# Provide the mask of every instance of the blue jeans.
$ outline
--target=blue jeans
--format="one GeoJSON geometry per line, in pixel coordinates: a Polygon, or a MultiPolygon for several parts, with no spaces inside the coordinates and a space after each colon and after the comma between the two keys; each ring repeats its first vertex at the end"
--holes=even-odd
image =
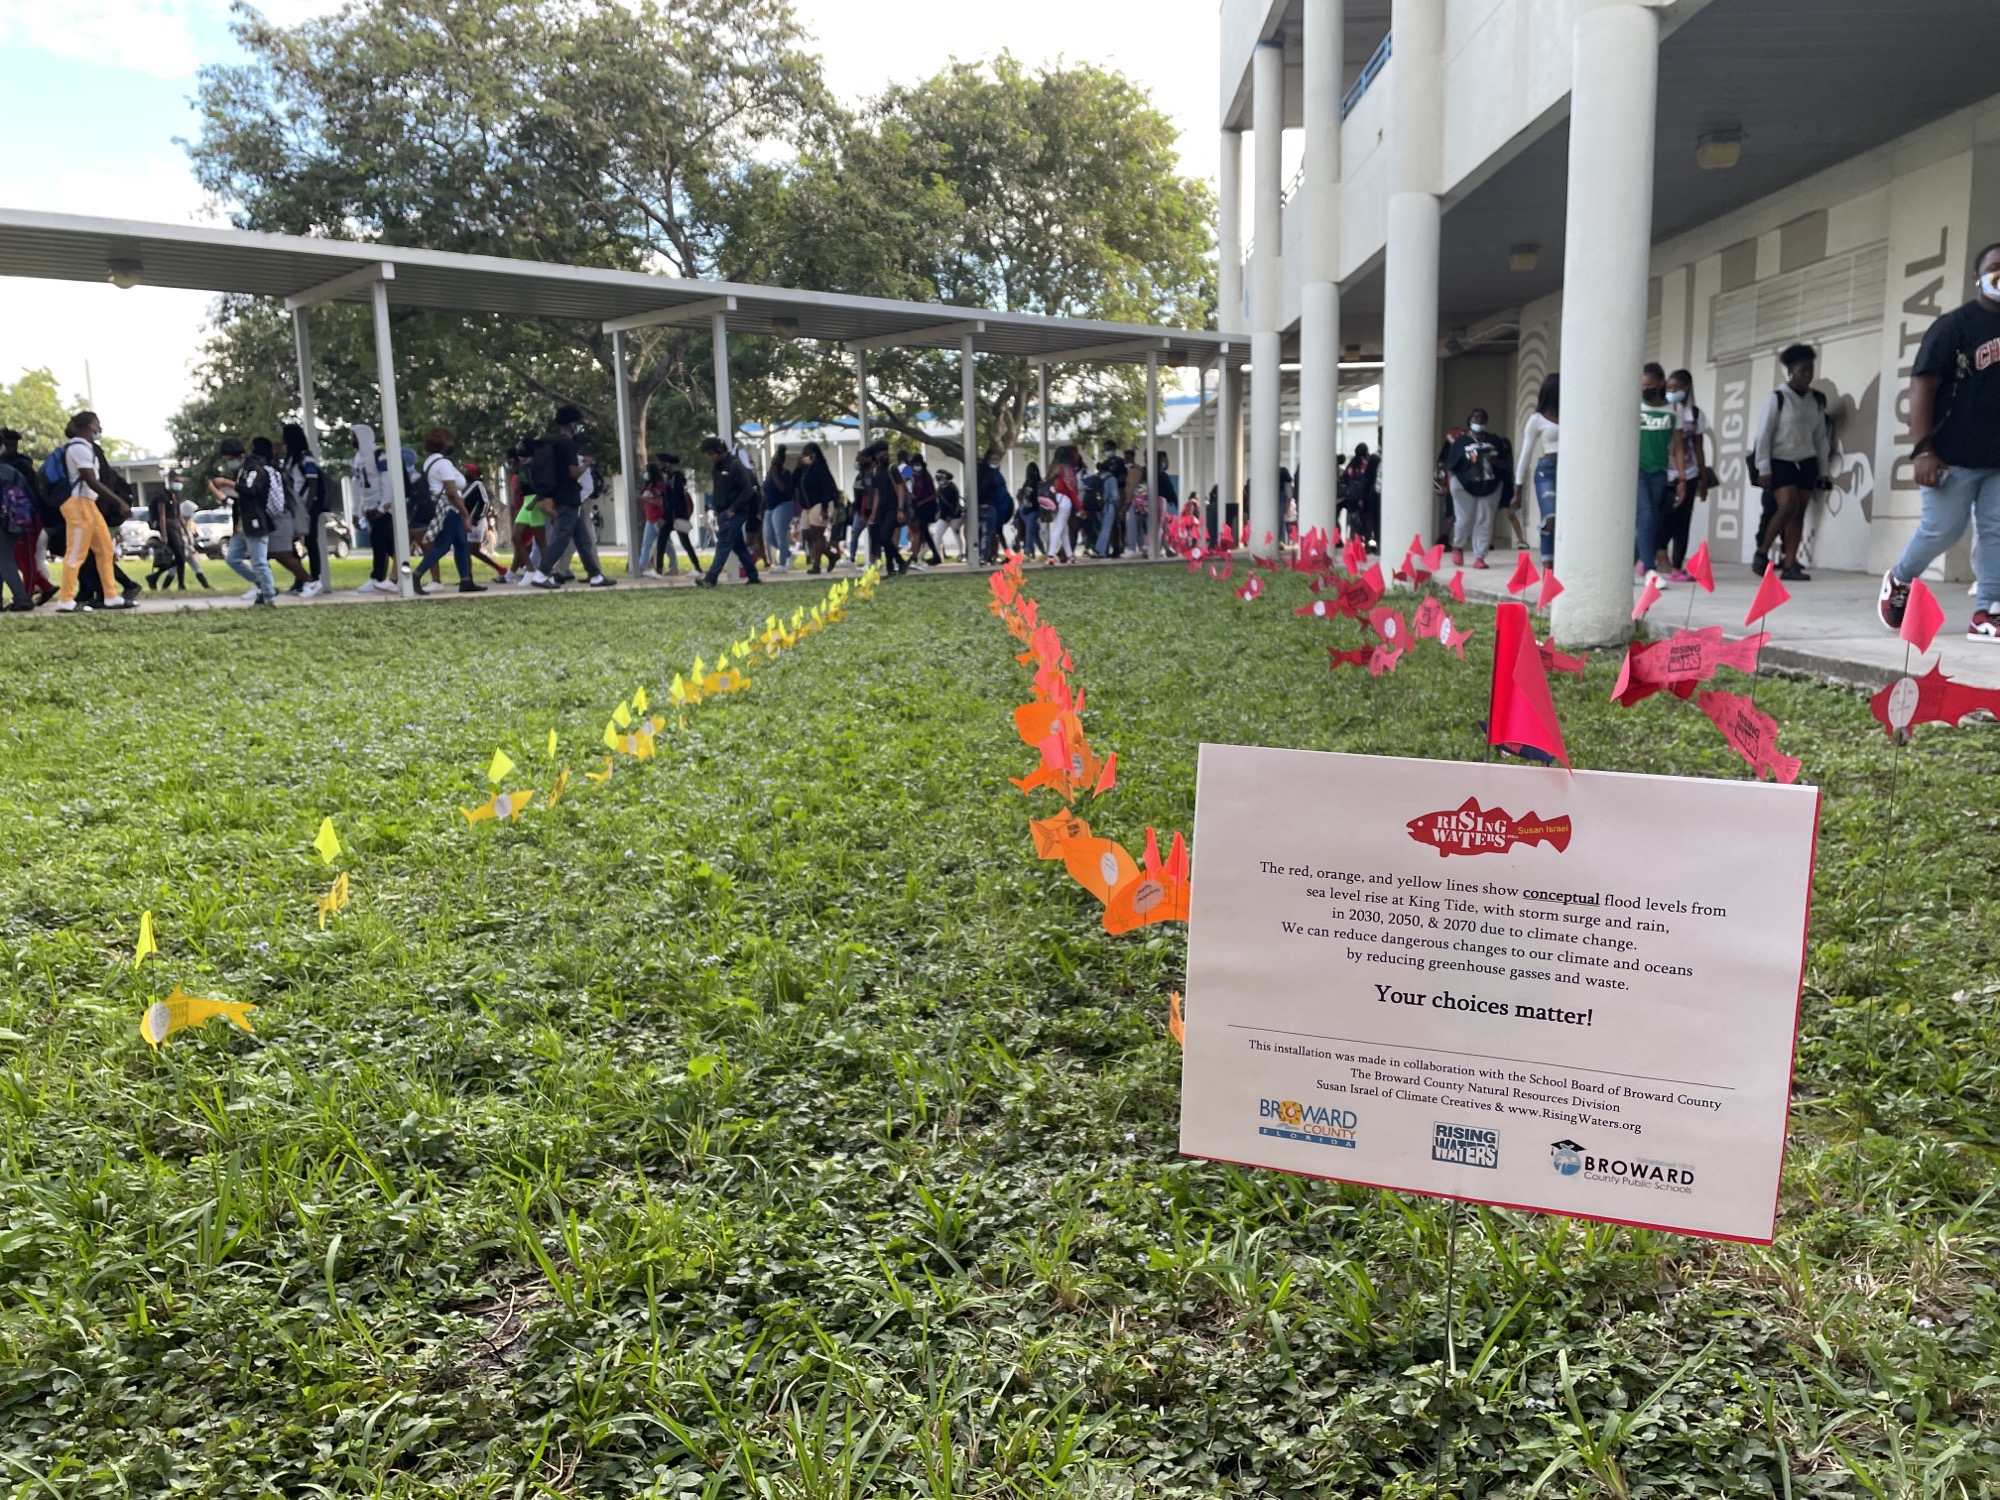
{"type": "Polygon", "coordinates": [[[758,577],[755,562],[745,539],[746,521],[740,513],[732,512],[719,518],[717,543],[710,568],[705,576],[711,584],[718,579],[730,554],[736,554],[749,580],[756,581],[758,577]]]}
{"type": "Polygon", "coordinates": [[[788,569],[792,550],[790,538],[790,527],[798,509],[795,501],[783,501],[771,505],[765,512],[763,523],[763,535],[767,560],[781,570],[788,569]]]}
{"type": "Polygon", "coordinates": [[[472,578],[470,550],[462,519],[457,510],[446,505],[438,533],[416,566],[415,573],[419,580],[449,551],[452,555],[460,582],[470,582],[472,578]]]}
{"type": "Polygon", "coordinates": [[[1557,493],[1557,455],[1546,455],[1538,460],[1533,475],[1533,485],[1543,528],[1541,532],[1541,557],[1545,565],[1552,563],[1554,547],[1554,526],[1549,524],[1556,515],[1557,493]]]}
{"type": "Polygon", "coordinates": [[[647,520],[644,524],[639,552],[639,566],[642,571],[657,571],[658,553],[658,546],[664,522],[647,520]]]}
{"type": "Polygon", "coordinates": [[[1654,473],[1641,471],[1638,476],[1635,527],[1635,561],[1640,567],[1651,568],[1655,554],[1655,541],[1659,519],[1665,513],[1671,483],[1665,471],[1654,473]]]}
{"type": "Polygon", "coordinates": [[[1108,555],[1115,532],[1118,488],[1116,484],[1107,481],[1104,486],[1099,533],[1094,551],[1102,555],[1108,555]]]}
{"type": "Polygon", "coordinates": [[[1038,531],[1040,515],[1037,498],[1031,495],[1021,503],[1019,524],[1020,534],[1019,547],[1024,556],[1032,557],[1037,553],[1039,545],[1038,531]]]}
{"type": "Polygon", "coordinates": [[[275,600],[276,592],[268,563],[268,537],[248,537],[238,532],[232,536],[226,550],[225,561],[230,568],[252,584],[259,597],[275,600]]]}
{"type": "Polygon", "coordinates": [[[1939,486],[1921,489],[1921,520],[1892,571],[1898,582],[1912,581],[1961,538],[1970,522],[1976,539],[1974,558],[1980,608],[1992,610],[2000,603],[2000,469],[1949,468],[1939,486]]]}

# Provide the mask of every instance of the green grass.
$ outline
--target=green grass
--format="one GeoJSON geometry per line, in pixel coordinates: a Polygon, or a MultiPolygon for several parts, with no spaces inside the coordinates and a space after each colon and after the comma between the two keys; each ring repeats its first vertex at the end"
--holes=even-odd
{"type": "MultiPolygon", "coordinates": [[[[0,769],[0,1493],[32,1498],[107,1495],[1429,1496],[1443,1436],[1447,1494],[1578,1495],[1992,1497],[2000,1459],[1995,1278],[1999,743],[1991,730],[1924,729],[1898,771],[1858,695],[1784,682],[1757,691],[1826,794],[1791,1151],[1777,1245],[1763,1250],[1493,1211],[1461,1219],[1460,1379],[1444,1379],[1443,1205],[1177,1159],[1178,1055],[1162,1024],[1184,960],[1178,930],[1105,937],[1091,898],[1033,859],[1010,711],[1026,683],[976,581],[896,583],[665,740],[662,758],[510,828],[463,823],[496,744],[545,785],[539,746],[552,726],[583,765],[613,701],[723,644],[792,594],[498,599],[475,635],[460,611],[335,610],[24,622],[6,632],[0,769]],[[254,1039],[215,1024],[153,1053],[135,1033],[141,1006],[172,983],[258,1004],[254,1039]],[[328,881],[308,843],[327,812],[349,843],[354,905],[321,933],[312,902],[328,881]],[[142,908],[154,911],[163,957],[135,975],[128,958],[142,908]]],[[[1187,829],[1200,740],[1476,758],[1490,615],[1464,666],[1426,646],[1385,680],[1325,669],[1330,627],[1292,617],[1293,578],[1252,606],[1174,570],[1079,571],[1030,581],[1075,654],[1097,745],[1120,752],[1120,787],[1093,819],[1135,848],[1147,823],[1187,829]]],[[[1667,697],[1616,710],[1603,661],[1555,690],[1579,766],[1739,776],[1708,721],[1667,697]]]]}

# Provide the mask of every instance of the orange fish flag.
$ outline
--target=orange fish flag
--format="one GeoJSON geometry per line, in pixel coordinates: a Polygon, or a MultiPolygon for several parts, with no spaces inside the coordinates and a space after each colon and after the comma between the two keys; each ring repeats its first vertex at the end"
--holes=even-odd
{"type": "Polygon", "coordinates": [[[1518,594],[1533,586],[1539,581],[1540,575],[1526,552],[1518,554],[1516,567],[1507,585],[1507,593],[1518,594]]]}
{"type": "Polygon", "coordinates": [[[1160,859],[1156,831],[1148,827],[1144,869],[1114,891],[1106,905],[1102,925],[1107,933],[1118,934],[1150,923],[1188,920],[1190,891],[1189,864],[1185,843],[1178,832],[1174,836],[1169,857],[1163,865],[1160,859]]]}
{"type": "Polygon", "coordinates": [[[1496,607],[1496,640],[1490,704],[1488,742],[1494,745],[1519,745],[1544,750],[1568,767],[1569,759],[1553,704],[1528,608],[1520,603],[1502,603],[1496,607]]]}
{"type": "Polygon", "coordinates": [[[1096,782],[1093,795],[1102,796],[1115,788],[1117,759],[1116,752],[1112,752],[1106,759],[1103,769],[1096,782]]]}
{"type": "Polygon", "coordinates": [[[1185,1029],[1180,992],[1170,992],[1169,1000],[1167,1028],[1177,1045],[1184,1047],[1185,1041],[1185,1029]]]}
{"type": "Polygon", "coordinates": [[[1791,596],[1779,579],[1777,562],[1773,559],[1768,565],[1744,622],[1746,627],[1790,601],[1791,596]]]}
{"type": "Polygon", "coordinates": [[[1945,613],[1931,591],[1919,577],[1911,581],[1904,615],[1899,634],[1920,655],[1928,652],[1939,630],[1945,622],[1945,613]]]}
{"type": "Polygon", "coordinates": [[[1564,587],[1557,578],[1552,567],[1542,574],[1536,607],[1546,610],[1560,594],[1564,592],[1564,587]]]}
{"type": "Polygon", "coordinates": [[[1685,560],[1684,568],[1704,591],[1713,593],[1715,588],[1708,543],[1704,540],[1685,560]]]}
{"type": "Polygon", "coordinates": [[[1060,856],[1070,877],[1103,902],[1108,902],[1117,889],[1139,875],[1138,867],[1128,852],[1114,840],[1092,835],[1066,842],[1062,848],[1060,856]]]}
{"type": "Polygon", "coordinates": [[[1044,860],[1060,858],[1064,847],[1070,842],[1090,836],[1090,828],[1087,822],[1066,811],[1045,819],[1031,821],[1030,826],[1038,858],[1044,860]]]}
{"type": "Polygon", "coordinates": [[[1632,612],[1631,618],[1636,621],[1642,618],[1663,595],[1655,575],[1649,572],[1644,587],[1632,612]]]}
{"type": "Polygon", "coordinates": [[[1023,742],[1031,746],[1038,746],[1054,729],[1056,716],[1061,710],[1055,702],[1038,701],[1015,708],[1013,716],[1018,733],[1023,742]]]}

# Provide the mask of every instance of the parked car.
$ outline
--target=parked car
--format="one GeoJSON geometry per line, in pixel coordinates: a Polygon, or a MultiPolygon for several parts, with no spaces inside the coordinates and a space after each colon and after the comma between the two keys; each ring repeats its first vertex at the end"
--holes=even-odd
{"type": "Polygon", "coordinates": [[[196,548],[213,557],[221,557],[231,534],[233,523],[229,509],[211,509],[196,512],[192,527],[196,548]]]}
{"type": "Polygon", "coordinates": [[[114,539],[116,555],[120,557],[140,556],[149,553],[158,536],[154,529],[141,517],[135,515],[120,524],[114,539]]]}

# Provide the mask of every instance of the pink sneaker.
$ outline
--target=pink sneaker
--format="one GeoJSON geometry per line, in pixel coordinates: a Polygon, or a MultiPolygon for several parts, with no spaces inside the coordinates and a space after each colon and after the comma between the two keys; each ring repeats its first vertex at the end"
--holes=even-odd
{"type": "Polygon", "coordinates": [[[1694,581],[1693,575],[1681,568],[1676,568],[1669,576],[1672,582],[1685,583],[1694,581]]]}

